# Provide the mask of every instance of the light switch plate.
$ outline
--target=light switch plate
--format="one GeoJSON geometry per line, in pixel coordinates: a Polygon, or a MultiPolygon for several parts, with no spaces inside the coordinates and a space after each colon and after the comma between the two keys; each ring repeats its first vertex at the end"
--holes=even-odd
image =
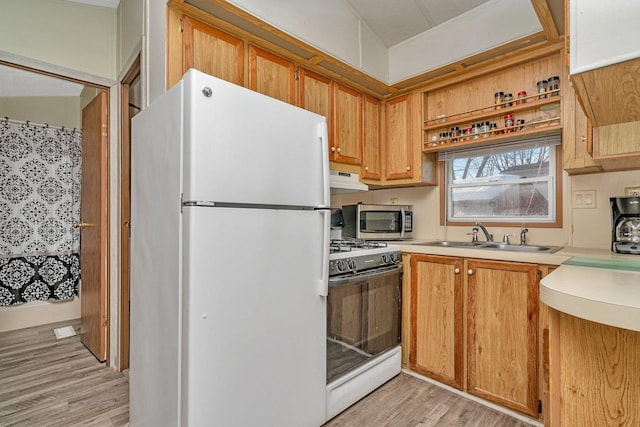
{"type": "Polygon", "coordinates": [[[596,190],[581,190],[579,191],[573,191],[572,206],[575,209],[596,209],[596,190]]]}

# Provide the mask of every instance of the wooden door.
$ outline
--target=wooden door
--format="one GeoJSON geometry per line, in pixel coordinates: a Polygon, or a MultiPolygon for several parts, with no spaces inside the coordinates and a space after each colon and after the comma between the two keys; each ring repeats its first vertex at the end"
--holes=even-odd
{"type": "Polygon", "coordinates": [[[470,259],[466,261],[468,294],[467,309],[467,384],[468,392],[518,411],[537,417],[538,411],[538,266],[533,264],[470,259]]]}
{"type": "Polygon", "coordinates": [[[360,165],[362,160],[362,119],[361,96],[359,92],[335,82],[334,87],[333,133],[332,160],[343,163],[360,165]]]}
{"type": "Polygon", "coordinates": [[[183,73],[189,69],[193,68],[222,79],[243,86],[244,84],[243,65],[244,45],[242,40],[202,23],[187,16],[182,16],[183,26],[183,73]]]}
{"type": "Polygon", "coordinates": [[[463,311],[462,274],[463,262],[462,258],[412,254],[411,264],[412,281],[411,308],[412,349],[410,363],[413,370],[457,388],[462,389],[463,367],[463,311]]]}
{"type": "Polygon", "coordinates": [[[108,96],[106,91],[99,93],[83,110],[82,117],[83,140],[82,145],[81,217],[80,255],[81,271],[81,342],[101,361],[107,360],[107,345],[109,320],[108,315],[108,96]]]}
{"type": "Polygon", "coordinates": [[[362,108],[363,110],[363,128],[362,132],[363,136],[363,148],[361,178],[365,179],[380,180],[382,176],[381,169],[381,160],[380,156],[381,152],[380,135],[380,105],[379,101],[368,96],[363,96],[362,108]]]}
{"type": "Polygon", "coordinates": [[[387,101],[385,108],[385,136],[386,158],[385,176],[387,180],[391,180],[413,178],[414,174],[413,156],[412,125],[412,94],[408,94],[387,101]]]}
{"type": "Polygon", "coordinates": [[[249,88],[255,91],[291,104],[295,104],[295,100],[294,83],[295,83],[294,64],[290,61],[254,46],[249,45],[248,53],[249,57],[249,88]]]}

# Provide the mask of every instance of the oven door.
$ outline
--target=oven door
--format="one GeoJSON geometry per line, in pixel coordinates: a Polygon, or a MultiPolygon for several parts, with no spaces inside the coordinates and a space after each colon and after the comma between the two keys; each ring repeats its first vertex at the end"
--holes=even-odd
{"type": "Polygon", "coordinates": [[[327,302],[327,383],[331,382],[399,344],[401,331],[401,303],[402,265],[398,264],[361,273],[333,277],[329,279],[329,288],[327,302]]]}

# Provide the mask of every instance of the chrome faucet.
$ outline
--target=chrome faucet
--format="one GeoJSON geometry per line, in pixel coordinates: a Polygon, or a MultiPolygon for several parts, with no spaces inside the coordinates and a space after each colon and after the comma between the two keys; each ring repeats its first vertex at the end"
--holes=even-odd
{"type": "Polygon", "coordinates": [[[520,238],[520,245],[526,245],[526,234],[528,231],[528,229],[527,228],[523,228],[521,229],[520,238]]]}
{"type": "Polygon", "coordinates": [[[488,233],[487,229],[486,228],[483,224],[477,221],[475,222],[475,226],[480,228],[483,232],[485,236],[487,242],[493,242],[493,235],[488,233]]]}

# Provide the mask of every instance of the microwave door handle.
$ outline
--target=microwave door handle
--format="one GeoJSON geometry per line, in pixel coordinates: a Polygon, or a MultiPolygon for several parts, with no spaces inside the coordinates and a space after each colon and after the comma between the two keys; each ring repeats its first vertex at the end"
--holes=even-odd
{"type": "Polygon", "coordinates": [[[400,209],[401,215],[401,223],[400,238],[403,238],[405,235],[405,228],[406,226],[405,221],[406,223],[405,209],[403,208],[400,209]]]}

